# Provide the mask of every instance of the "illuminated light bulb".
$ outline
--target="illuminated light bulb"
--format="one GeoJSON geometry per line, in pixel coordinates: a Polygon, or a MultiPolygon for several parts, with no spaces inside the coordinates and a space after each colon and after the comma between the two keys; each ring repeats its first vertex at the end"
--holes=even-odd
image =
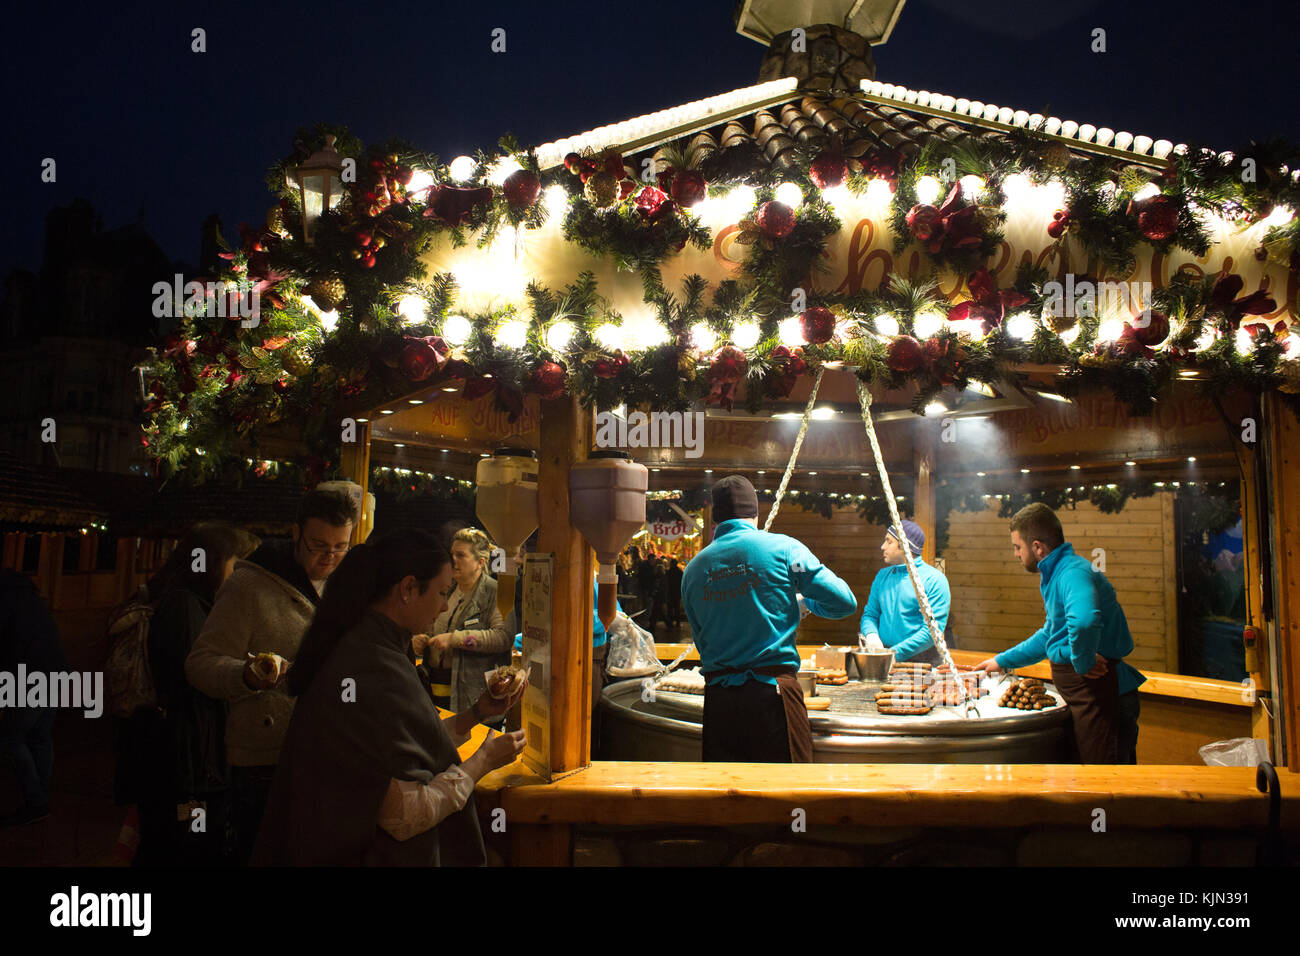
{"type": "Polygon", "coordinates": [[[1003,182],[1003,190],[1009,202],[1016,202],[1024,200],[1029,194],[1032,187],[1030,180],[1021,173],[1013,173],[1005,178],[1003,182]]]}
{"type": "Polygon", "coordinates": [[[874,206],[883,206],[888,204],[892,201],[893,193],[888,182],[880,178],[875,178],[868,183],[865,196],[868,203],[874,206]]]}
{"type": "Polygon", "coordinates": [[[512,156],[503,156],[492,165],[486,177],[491,184],[499,186],[503,184],[506,178],[516,171],[523,168],[516,158],[512,156]]]}
{"type": "Polygon", "coordinates": [[[553,352],[562,352],[567,348],[576,329],[573,323],[566,320],[560,320],[550,325],[545,334],[545,341],[548,348],[553,352]]]}
{"type": "Polygon", "coordinates": [[[593,336],[599,345],[608,349],[615,349],[620,346],[623,334],[619,325],[607,322],[599,326],[595,331],[593,336]]]}
{"type": "Polygon", "coordinates": [[[431,173],[426,170],[418,169],[413,171],[410,181],[405,188],[408,195],[413,195],[418,192],[424,191],[433,186],[435,181],[431,173]]]}
{"type": "Polygon", "coordinates": [[[514,349],[521,349],[526,345],[528,326],[524,321],[513,320],[503,323],[498,327],[495,338],[497,343],[503,346],[514,349]]]}
{"type": "Polygon", "coordinates": [[[554,183],[545,190],[545,204],[550,217],[562,217],[567,211],[568,205],[568,196],[563,187],[554,183]]]}
{"type": "Polygon", "coordinates": [[[1294,217],[1294,211],[1288,206],[1279,204],[1273,208],[1269,215],[1262,220],[1262,225],[1268,228],[1284,225],[1290,222],[1294,217]]]}
{"type": "Polygon", "coordinates": [[[1248,330],[1244,327],[1237,329],[1235,340],[1235,345],[1238,352],[1243,355],[1247,355],[1254,351],[1255,341],[1248,330]]]}
{"type": "Polygon", "coordinates": [[[1123,332],[1124,322],[1120,319],[1113,318],[1101,321],[1098,331],[1098,341],[1108,342],[1117,340],[1123,332]]]}
{"type": "Polygon", "coordinates": [[[1033,336],[1036,327],[1036,323],[1033,317],[1024,311],[1011,316],[1007,321],[1006,328],[1008,334],[1015,339],[1024,340],[1033,336]]]}
{"type": "Polygon", "coordinates": [[[827,188],[822,191],[823,200],[825,201],[838,211],[842,207],[849,201],[852,195],[845,184],[827,188]]]}
{"type": "Polygon", "coordinates": [[[697,322],[690,329],[690,335],[692,346],[700,352],[712,352],[716,344],[717,336],[711,327],[705,323],[697,322]]]}
{"type": "Polygon", "coordinates": [[[972,174],[961,177],[960,182],[964,197],[973,200],[978,199],[984,192],[986,187],[985,180],[977,175],[972,174]]]}
{"type": "Polygon", "coordinates": [[[938,179],[932,176],[926,175],[919,178],[916,185],[916,194],[919,202],[925,204],[933,204],[939,197],[942,191],[942,187],[938,179]]]}
{"type": "Polygon", "coordinates": [[[741,185],[730,191],[726,197],[728,207],[740,215],[752,209],[756,203],[757,197],[756,191],[748,185],[741,185]]]}
{"type": "Polygon", "coordinates": [[[1168,156],[1173,147],[1172,142],[1164,139],[1154,141],[1153,150],[1153,155],[1157,158],[1163,159],[1168,156]]]}
{"type": "Polygon", "coordinates": [[[1283,342],[1283,347],[1289,361],[1290,360],[1300,360],[1300,335],[1294,332],[1288,334],[1283,342]]]}
{"type": "Polygon", "coordinates": [[[625,324],[625,328],[631,341],[631,347],[642,350],[654,348],[665,344],[669,338],[667,330],[658,320],[651,316],[636,318],[625,324]]]}
{"type": "Polygon", "coordinates": [[[959,334],[965,334],[974,340],[982,337],[986,334],[982,322],[977,319],[966,319],[948,323],[952,331],[959,334]]]}
{"type": "Polygon", "coordinates": [[[1143,135],[1139,135],[1135,137],[1133,145],[1134,151],[1140,154],[1146,154],[1151,148],[1154,143],[1153,138],[1143,135]]]}
{"type": "Polygon", "coordinates": [[[448,169],[450,177],[457,182],[467,182],[473,177],[477,164],[474,159],[468,156],[460,156],[453,160],[448,169]]]}
{"type": "Polygon", "coordinates": [[[1065,185],[1060,181],[1054,179],[1043,185],[1040,191],[1040,195],[1044,204],[1054,211],[1065,207],[1066,197],[1065,185]]]}
{"type": "Polygon", "coordinates": [[[328,312],[318,312],[318,317],[322,327],[326,333],[332,333],[336,328],[339,320],[339,316],[337,310],[332,310],[328,312]]]}
{"type": "Polygon", "coordinates": [[[781,321],[778,326],[778,337],[781,344],[791,348],[805,344],[800,320],[795,316],[781,321]]]}
{"type": "Polygon", "coordinates": [[[935,311],[926,311],[917,316],[914,321],[914,329],[916,337],[920,339],[928,338],[941,330],[946,322],[946,317],[935,311]]]}
{"type": "Polygon", "coordinates": [[[1140,188],[1133,194],[1133,202],[1141,202],[1160,194],[1160,187],[1153,182],[1150,182],[1140,188]]]}
{"type": "Polygon", "coordinates": [[[1098,190],[1101,196],[1108,200],[1112,199],[1115,195],[1118,189],[1117,183],[1113,180],[1107,180],[1100,185],[1098,190]]]}
{"type": "Polygon", "coordinates": [[[472,325],[468,319],[459,315],[449,315],[444,322],[442,336],[449,344],[455,346],[462,345],[467,341],[472,330],[472,325]]]}
{"type": "Polygon", "coordinates": [[[753,322],[747,322],[737,325],[734,330],[732,338],[735,345],[743,350],[751,348],[759,342],[760,334],[759,326],[753,322]]]}
{"type": "Polygon", "coordinates": [[[1094,125],[1085,123],[1080,126],[1078,130],[1078,139],[1083,142],[1090,142],[1096,133],[1097,129],[1094,125]]]}
{"type": "MultiPolygon", "coordinates": [[[[817,420],[828,420],[836,417],[837,413],[835,409],[827,406],[821,406],[814,409],[811,414],[811,418],[817,420]]],[[[809,472],[809,474],[815,474],[815,472],[809,472]]]]}
{"type": "Polygon", "coordinates": [[[1079,336],[1081,331],[1080,326],[1077,324],[1072,327],[1061,332],[1059,336],[1063,343],[1069,345],[1076,341],[1079,336]]]}
{"type": "Polygon", "coordinates": [[[414,294],[409,294],[401,298],[398,304],[398,312],[408,324],[418,324],[426,321],[428,304],[424,297],[414,294]]]}
{"type": "Polygon", "coordinates": [[[883,336],[890,337],[899,335],[899,324],[896,318],[889,314],[884,314],[877,317],[874,321],[875,326],[878,333],[883,336]]]}
{"type": "Polygon", "coordinates": [[[775,190],[775,199],[793,209],[797,209],[803,203],[803,193],[799,186],[791,182],[783,182],[775,190]]]}
{"type": "Polygon", "coordinates": [[[942,414],[948,411],[947,407],[938,401],[929,403],[925,406],[924,411],[925,415],[932,416],[942,414]]]}
{"type": "Polygon", "coordinates": [[[1218,338],[1217,331],[1211,327],[1206,327],[1196,341],[1194,347],[1198,351],[1211,347],[1218,338]]]}

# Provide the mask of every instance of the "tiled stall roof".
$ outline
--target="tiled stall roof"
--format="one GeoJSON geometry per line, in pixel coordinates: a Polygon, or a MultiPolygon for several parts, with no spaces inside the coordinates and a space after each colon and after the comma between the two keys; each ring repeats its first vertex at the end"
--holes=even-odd
{"type": "Polygon", "coordinates": [[[52,468],[26,465],[10,452],[0,451],[0,524],[15,530],[36,531],[55,531],[77,529],[107,517],[107,512],[62,481],[60,473],[52,468]]]}

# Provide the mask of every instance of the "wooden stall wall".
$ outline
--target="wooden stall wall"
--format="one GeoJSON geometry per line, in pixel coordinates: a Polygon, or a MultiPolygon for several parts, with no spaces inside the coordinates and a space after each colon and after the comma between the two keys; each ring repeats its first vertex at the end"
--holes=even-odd
{"type": "MultiPolygon", "coordinates": [[[[1142,671],[1179,672],[1176,606],[1176,565],[1173,492],[1161,492],[1150,498],[1130,499],[1118,514],[1104,514],[1088,503],[1060,513],[1066,537],[1077,553],[1092,560],[1094,548],[1105,550],[1105,575],[1116,590],[1136,646],[1127,661],[1142,671]]],[[[951,624],[958,647],[996,653],[1032,635],[1045,620],[1037,575],[1026,573],[1015,559],[1009,541],[1008,518],[998,517],[998,503],[993,500],[985,511],[951,513],[948,545],[943,555],[952,592],[951,624]]]]}
{"type": "MultiPolygon", "coordinates": [[[[828,567],[849,585],[858,601],[857,609],[852,617],[835,621],[809,616],[800,626],[796,640],[802,644],[856,644],[858,623],[876,573],[884,567],[879,548],[886,530],[861,518],[854,507],[836,508],[829,520],[816,513],[801,510],[786,499],[771,530],[799,539],[828,567]]],[[[760,527],[767,516],[767,505],[761,505],[759,519],[760,527]]]]}

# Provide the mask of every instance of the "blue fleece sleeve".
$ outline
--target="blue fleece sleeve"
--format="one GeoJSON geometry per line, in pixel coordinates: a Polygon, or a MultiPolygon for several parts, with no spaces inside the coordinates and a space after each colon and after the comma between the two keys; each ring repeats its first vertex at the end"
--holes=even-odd
{"type": "Polygon", "coordinates": [[[1101,636],[1101,613],[1098,605],[1097,592],[1091,568],[1084,566],[1076,569],[1071,568],[1060,585],[1064,590],[1063,594],[1071,663],[1077,674],[1085,674],[1096,665],[1097,652],[1101,636]]]}
{"type": "Polygon", "coordinates": [[[859,630],[860,634],[879,634],[879,620],[881,612],[880,601],[880,575],[878,574],[871,586],[868,598],[861,617],[859,630]]]}
{"type": "Polygon", "coordinates": [[[1045,654],[1047,628],[1046,623],[1033,636],[994,657],[1000,669],[1005,670],[1014,669],[1043,661],[1045,654]]]}
{"type": "Polygon", "coordinates": [[[810,612],[824,618],[839,619],[851,614],[857,609],[857,601],[848,585],[826,567],[801,543],[795,542],[789,549],[787,557],[791,578],[810,612]]]}
{"type": "MultiPolygon", "coordinates": [[[[947,581],[941,574],[935,573],[925,581],[926,596],[940,633],[946,628],[950,604],[950,595],[947,581]]],[[[893,647],[897,660],[907,660],[934,644],[933,636],[922,615],[922,620],[913,633],[893,647]]],[[[908,586],[912,585],[909,579],[908,586]]]]}

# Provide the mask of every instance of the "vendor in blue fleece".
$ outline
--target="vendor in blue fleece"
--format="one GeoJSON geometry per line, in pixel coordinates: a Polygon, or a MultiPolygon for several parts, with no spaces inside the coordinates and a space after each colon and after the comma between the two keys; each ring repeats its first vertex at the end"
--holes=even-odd
{"type": "Polygon", "coordinates": [[[794,637],[800,619],[799,594],[810,613],[835,620],[852,614],[858,605],[850,588],[795,538],[757,530],[758,499],[753,487],[745,477],[733,475],[723,478],[711,488],[715,539],[688,563],[681,582],[682,600],[706,678],[703,724],[703,760],[722,762],[812,762],[812,736],[803,696],[795,676],[801,662],[794,637]]]}
{"type": "MultiPolygon", "coordinates": [[[[915,589],[905,566],[905,553],[896,529],[890,527],[880,548],[886,566],[875,576],[860,624],[860,632],[865,638],[876,634],[884,648],[893,650],[896,661],[917,661],[938,665],[942,661],[920,608],[915,589]]],[[[946,628],[950,605],[950,591],[946,576],[920,558],[926,536],[920,526],[912,520],[902,520],[902,530],[914,556],[913,561],[935,620],[941,632],[946,628]]]]}
{"type": "Polygon", "coordinates": [[[1025,666],[1048,658],[1053,682],[1070,708],[1080,760],[1086,764],[1136,763],[1139,706],[1137,689],[1146,677],[1122,660],[1135,647],[1124,614],[1110,582],[1064,540],[1060,518],[1048,507],[1038,501],[1019,510],[1011,520],[1011,539],[1015,554],[1027,571],[1040,573],[1046,620],[1042,628],[1025,641],[977,665],[988,673],[1025,666]]]}

